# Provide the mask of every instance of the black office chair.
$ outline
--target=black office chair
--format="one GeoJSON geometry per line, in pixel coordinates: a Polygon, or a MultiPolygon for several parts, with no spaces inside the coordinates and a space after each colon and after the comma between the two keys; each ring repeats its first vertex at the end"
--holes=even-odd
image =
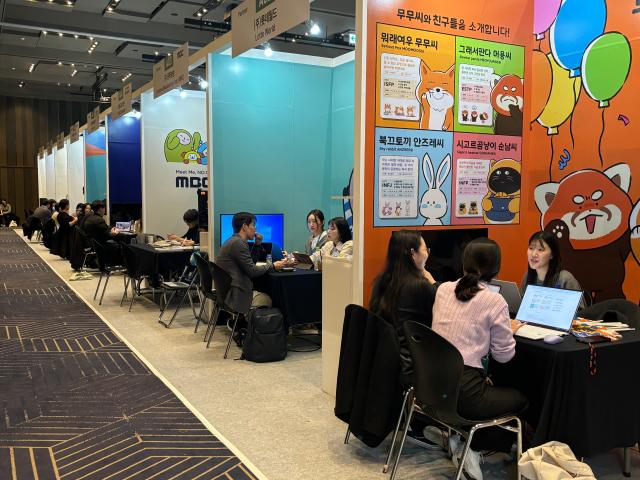
{"type": "Polygon", "coordinates": [[[212,300],[212,307],[208,323],[210,325],[215,314],[217,297],[215,289],[213,291],[213,279],[211,263],[207,260],[202,252],[196,252],[194,256],[195,257],[199,280],[198,291],[201,301],[201,306],[194,332],[197,333],[198,327],[205,309],[206,300],[212,300]]]}
{"type": "Polygon", "coordinates": [[[460,381],[464,366],[462,355],[455,346],[426,326],[418,323],[410,321],[403,324],[414,367],[414,389],[410,401],[409,413],[402,434],[399,449],[395,458],[390,478],[394,479],[411,419],[415,411],[423,413],[449,429],[454,431],[467,439],[455,478],[460,479],[473,436],[477,430],[492,427],[499,427],[517,434],[517,462],[522,455],[522,426],[516,412],[505,412],[504,416],[479,420],[469,420],[460,416],[457,408],[460,389],[460,381]],[[513,421],[517,426],[507,425],[513,421]]]}
{"type": "Polygon", "coordinates": [[[224,356],[226,360],[241,313],[226,305],[225,300],[230,290],[232,280],[230,275],[222,268],[216,264],[212,262],[212,274],[216,292],[216,303],[215,314],[209,325],[205,334],[205,339],[207,339],[207,349],[213,337],[220,312],[224,311],[232,315],[230,320],[233,324],[232,331],[227,344],[224,356]]]}
{"type": "Polygon", "coordinates": [[[96,299],[103,277],[106,277],[99,303],[101,305],[107,286],[109,280],[112,274],[124,272],[125,268],[122,256],[121,245],[114,242],[106,245],[104,245],[92,238],[93,247],[97,257],[100,271],[99,281],[94,294],[94,300],[96,299]]]}
{"type": "Polygon", "coordinates": [[[155,289],[151,288],[145,289],[141,288],[142,281],[149,278],[150,276],[141,272],[140,273],[136,253],[127,245],[122,245],[123,257],[124,264],[125,284],[124,290],[120,305],[121,307],[126,297],[129,286],[131,286],[131,296],[132,296],[129,307],[130,312],[136,297],[148,293],[152,293],[155,297],[155,289]]]}
{"type": "Polygon", "coordinates": [[[196,283],[198,276],[198,271],[188,264],[183,270],[177,281],[165,281],[161,282],[160,287],[162,291],[160,316],[158,321],[167,328],[171,326],[185,299],[188,298],[195,318],[197,318],[191,295],[191,291],[196,283]],[[183,293],[169,322],[165,323],[162,318],[167,308],[173,299],[179,293],[183,293]],[[170,293],[169,297],[166,296],[169,291],[170,293]]]}
{"type": "Polygon", "coordinates": [[[589,306],[581,312],[581,316],[588,319],[597,320],[603,319],[606,321],[617,321],[625,323],[629,325],[629,327],[636,328],[640,325],[640,306],[632,302],[625,299],[608,299],[589,306]]]}

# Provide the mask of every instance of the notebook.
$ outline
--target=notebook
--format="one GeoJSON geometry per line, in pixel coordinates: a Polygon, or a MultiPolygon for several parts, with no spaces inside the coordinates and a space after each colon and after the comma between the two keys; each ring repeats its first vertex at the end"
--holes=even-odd
{"type": "Polygon", "coordinates": [[[528,324],[522,327],[515,334],[525,338],[539,339],[551,334],[560,335],[567,334],[571,328],[572,323],[575,317],[582,295],[582,291],[555,288],[532,285],[528,285],[515,318],[528,324]]]}

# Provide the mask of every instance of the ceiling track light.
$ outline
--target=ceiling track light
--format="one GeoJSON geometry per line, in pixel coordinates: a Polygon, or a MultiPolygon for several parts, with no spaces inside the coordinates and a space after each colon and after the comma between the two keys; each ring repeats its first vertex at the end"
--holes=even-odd
{"type": "Polygon", "coordinates": [[[208,0],[205,4],[196,11],[192,16],[197,17],[202,17],[206,14],[212,11],[221,5],[226,0],[208,0]]]}
{"type": "Polygon", "coordinates": [[[72,73],[71,72],[71,77],[74,77],[78,72],[78,70],[74,69],[72,73]]]}
{"type": "Polygon", "coordinates": [[[31,73],[33,72],[35,68],[35,64],[33,62],[28,68],[28,72],[31,73]]]}

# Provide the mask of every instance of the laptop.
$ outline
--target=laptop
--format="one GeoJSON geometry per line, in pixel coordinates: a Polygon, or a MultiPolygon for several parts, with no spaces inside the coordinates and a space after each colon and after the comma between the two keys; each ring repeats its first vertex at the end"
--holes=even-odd
{"type": "Polygon", "coordinates": [[[501,294],[507,303],[511,318],[515,318],[516,313],[517,313],[521,303],[521,298],[519,288],[515,282],[498,280],[499,279],[494,279],[488,284],[488,288],[501,294]]]}
{"type": "Polygon", "coordinates": [[[132,222],[116,222],[115,227],[122,232],[131,232],[131,228],[132,222]]]}
{"type": "Polygon", "coordinates": [[[582,297],[582,291],[564,289],[532,285],[528,285],[517,313],[516,319],[527,323],[516,332],[517,336],[532,339],[541,339],[548,335],[566,335],[570,330],[582,297]]]}
{"type": "Polygon", "coordinates": [[[293,255],[297,263],[295,268],[301,269],[308,270],[313,268],[313,262],[310,256],[305,253],[293,252],[293,255]]]}

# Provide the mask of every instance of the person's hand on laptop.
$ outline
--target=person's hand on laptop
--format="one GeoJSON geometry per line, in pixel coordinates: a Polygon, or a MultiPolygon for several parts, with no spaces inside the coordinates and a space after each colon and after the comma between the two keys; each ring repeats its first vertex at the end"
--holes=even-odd
{"type": "Polygon", "coordinates": [[[513,333],[515,334],[521,327],[525,325],[525,323],[517,320],[511,320],[511,328],[513,333]]]}
{"type": "Polygon", "coordinates": [[[282,269],[283,267],[287,266],[285,260],[281,260],[279,261],[273,262],[273,267],[278,271],[282,269]]]}

